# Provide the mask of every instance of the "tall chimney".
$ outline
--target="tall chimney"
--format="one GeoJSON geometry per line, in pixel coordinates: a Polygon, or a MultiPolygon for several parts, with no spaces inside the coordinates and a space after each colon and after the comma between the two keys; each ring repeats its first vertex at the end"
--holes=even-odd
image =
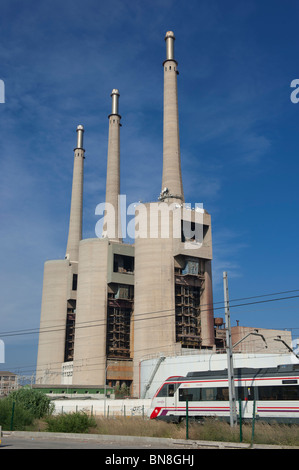
{"type": "Polygon", "coordinates": [[[179,131],[178,103],[177,82],[177,62],[174,58],[174,43],[175,37],[173,31],[168,31],[165,36],[166,46],[166,59],[163,63],[164,69],[164,111],[163,134],[163,164],[162,191],[159,199],[165,201],[183,203],[184,199],[181,170],[180,146],[179,131]]]}
{"type": "Polygon", "coordinates": [[[111,240],[117,242],[122,242],[119,206],[120,184],[120,121],[121,117],[119,114],[119,92],[117,89],[113,89],[111,94],[112,100],[112,113],[108,116],[109,120],[108,151],[107,160],[106,196],[106,203],[103,230],[103,237],[107,237],[111,240]]]}
{"type": "Polygon", "coordinates": [[[71,261],[77,262],[79,253],[79,243],[82,238],[82,222],[83,200],[83,169],[84,155],[85,151],[83,147],[83,137],[84,129],[82,125],[77,125],[77,146],[74,150],[74,157],[73,178],[72,187],[71,206],[70,213],[69,230],[67,246],[65,258],[69,259],[71,261]]]}

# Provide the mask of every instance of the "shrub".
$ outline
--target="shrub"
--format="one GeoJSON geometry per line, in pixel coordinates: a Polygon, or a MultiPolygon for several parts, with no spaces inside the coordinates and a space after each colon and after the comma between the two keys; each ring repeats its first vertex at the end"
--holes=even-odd
{"type": "Polygon", "coordinates": [[[18,390],[11,393],[8,397],[9,400],[14,401],[19,405],[21,405],[32,414],[35,418],[39,419],[52,413],[54,409],[54,405],[51,401],[49,397],[40,391],[24,387],[18,390]]]}
{"type": "Polygon", "coordinates": [[[123,383],[121,386],[121,388],[119,385],[115,386],[114,391],[116,399],[117,398],[122,398],[130,396],[130,387],[123,383]]]}
{"type": "Polygon", "coordinates": [[[28,426],[32,424],[34,420],[34,416],[30,410],[24,408],[23,404],[15,402],[8,397],[7,397],[0,400],[0,423],[4,431],[5,430],[25,430],[26,426],[28,426]]]}
{"type": "Polygon", "coordinates": [[[94,418],[90,416],[83,412],[75,412],[53,416],[48,416],[46,419],[47,427],[46,431],[53,432],[78,433],[87,433],[91,427],[95,427],[96,424],[94,418]]]}

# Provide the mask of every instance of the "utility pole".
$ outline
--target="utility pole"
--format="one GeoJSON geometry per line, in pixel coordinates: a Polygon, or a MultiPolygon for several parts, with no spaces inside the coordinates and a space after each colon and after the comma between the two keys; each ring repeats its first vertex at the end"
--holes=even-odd
{"type": "Polygon", "coordinates": [[[228,285],[227,272],[223,272],[224,295],[225,307],[225,312],[226,334],[226,344],[227,356],[228,374],[229,393],[230,409],[230,423],[231,427],[235,426],[237,422],[236,403],[235,389],[234,380],[234,375],[233,356],[232,347],[231,328],[230,317],[229,302],[228,285]]]}

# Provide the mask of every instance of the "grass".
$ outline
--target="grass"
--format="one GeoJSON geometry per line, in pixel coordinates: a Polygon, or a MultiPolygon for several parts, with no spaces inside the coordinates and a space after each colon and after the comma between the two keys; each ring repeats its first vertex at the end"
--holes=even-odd
{"type": "Polygon", "coordinates": [[[80,433],[88,433],[90,429],[96,426],[95,419],[91,416],[85,413],[76,412],[76,413],[61,414],[56,416],[50,416],[45,419],[47,425],[46,430],[49,432],[80,433]]]}
{"type": "MultiPolygon", "coordinates": [[[[145,420],[141,418],[128,418],[120,417],[115,419],[100,418],[96,418],[96,426],[92,429],[92,433],[112,435],[130,435],[179,439],[186,439],[186,427],[185,423],[177,424],[153,420],[145,420]]],[[[240,442],[240,432],[239,425],[233,428],[226,422],[213,419],[207,419],[201,423],[189,423],[189,429],[188,436],[190,440],[200,440],[230,442],[240,442]]],[[[256,422],[254,430],[254,444],[268,444],[286,446],[299,446],[299,426],[295,425],[269,424],[261,422],[256,422]]],[[[242,425],[242,442],[250,444],[252,439],[252,425],[248,423],[242,425]]]]}
{"type": "MultiPolygon", "coordinates": [[[[185,423],[176,424],[155,420],[144,419],[141,417],[120,417],[111,418],[99,417],[95,417],[89,422],[86,417],[84,418],[86,426],[83,432],[88,432],[93,434],[114,435],[141,436],[180,439],[186,439],[186,427],[185,423]]],[[[200,440],[230,442],[240,442],[240,434],[239,425],[233,428],[228,423],[214,419],[207,419],[201,423],[190,422],[188,436],[190,440],[200,440]]],[[[271,424],[256,421],[254,430],[254,443],[285,446],[299,446],[299,425],[271,424]]],[[[78,417],[65,414],[56,418],[58,424],[61,432],[82,432],[78,426],[78,417]],[[72,428],[71,423],[77,424],[72,428]]],[[[242,442],[251,444],[252,436],[252,427],[250,423],[242,425],[242,442]]],[[[42,431],[50,431],[49,427],[45,424],[45,420],[38,420],[35,424],[35,430],[42,431]]],[[[52,430],[58,432],[58,429],[53,427],[52,430]]],[[[34,430],[31,426],[29,430],[34,430]]]]}
{"type": "MultiPolygon", "coordinates": [[[[185,423],[177,424],[160,421],[143,420],[142,418],[126,418],[121,417],[113,419],[101,418],[96,418],[96,425],[92,430],[93,433],[99,434],[137,436],[159,437],[177,439],[186,439],[186,427],[185,423]]],[[[233,428],[226,422],[213,419],[208,419],[201,423],[189,423],[189,429],[188,436],[190,440],[216,441],[229,442],[240,442],[240,430],[239,425],[233,428]]],[[[299,446],[299,425],[268,424],[263,422],[256,422],[254,430],[254,444],[268,444],[286,446],[299,446]]],[[[252,427],[250,423],[242,425],[242,442],[250,444],[252,439],[252,427]]]]}

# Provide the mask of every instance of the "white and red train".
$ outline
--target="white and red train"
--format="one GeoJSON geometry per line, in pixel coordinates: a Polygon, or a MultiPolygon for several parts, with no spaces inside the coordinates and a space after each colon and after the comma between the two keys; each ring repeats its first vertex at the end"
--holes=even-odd
{"type": "MultiPolygon", "coordinates": [[[[273,421],[289,423],[299,423],[299,364],[278,365],[274,368],[239,368],[234,370],[234,378],[237,414],[241,413],[243,420],[252,419],[254,413],[256,418],[268,421],[273,421]]],[[[192,418],[217,417],[228,420],[230,419],[230,408],[227,369],[218,371],[189,372],[186,377],[169,377],[157,391],[152,401],[148,416],[152,419],[159,419],[178,422],[186,417],[186,402],[188,402],[188,416],[192,418]]]]}

